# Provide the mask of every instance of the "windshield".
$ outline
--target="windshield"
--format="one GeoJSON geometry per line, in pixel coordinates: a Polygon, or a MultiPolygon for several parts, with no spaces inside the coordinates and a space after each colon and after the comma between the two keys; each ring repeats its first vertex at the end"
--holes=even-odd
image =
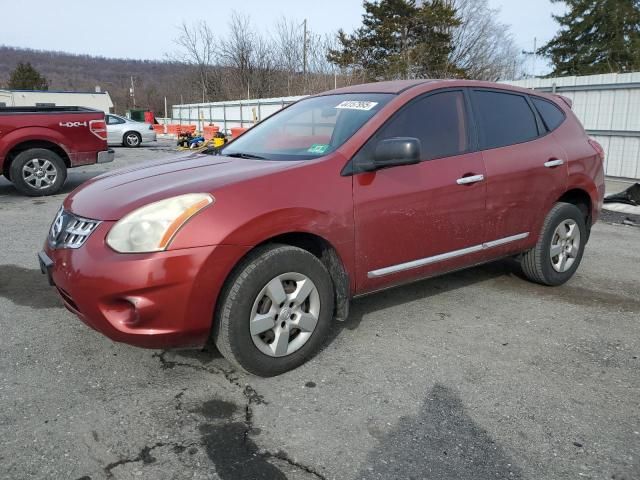
{"type": "Polygon", "coordinates": [[[358,93],[350,94],[330,95],[305,99],[291,106],[285,110],[261,122],[221,151],[221,155],[268,160],[305,160],[317,158],[330,153],[339,147],[353,135],[392,98],[393,94],[374,94],[358,93]]]}

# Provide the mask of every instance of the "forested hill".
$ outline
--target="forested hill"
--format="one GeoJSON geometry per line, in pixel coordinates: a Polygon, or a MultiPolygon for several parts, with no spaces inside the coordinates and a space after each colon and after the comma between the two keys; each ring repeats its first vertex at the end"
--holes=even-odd
{"type": "Polygon", "coordinates": [[[191,80],[193,73],[190,67],[180,63],[129,59],[116,59],[49,51],[43,51],[0,46],[0,88],[6,88],[10,74],[19,62],[29,62],[49,81],[49,90],[64,90],[93,91],[96,85],[109,92],[114,102],[116,112],[122,113],[132,106],[129,91],[131,76],[134,76],[137,107],[150,108],[161,114],[164,108],[164,98],[166,94],[169,105],[181,102],[181,95],[185,101],[199,101],[197,89],[191,80]]]}

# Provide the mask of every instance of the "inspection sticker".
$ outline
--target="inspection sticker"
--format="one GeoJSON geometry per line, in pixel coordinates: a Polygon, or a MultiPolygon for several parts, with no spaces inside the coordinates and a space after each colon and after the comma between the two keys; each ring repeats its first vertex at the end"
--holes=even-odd
{"type": "Polygon", "coordinates": [[[334,108],[340,109],[344,109],[359,110],[368,111],[374,108],[379,102],[361,101],[344,101],[334,108]]]}
{"type": "Polygon", "coordinates": [[[308,153],[315,154],[322,154],[324,153],[328,150],[329,146],[328,144],[313,144],[307,151],[308,153]]]}

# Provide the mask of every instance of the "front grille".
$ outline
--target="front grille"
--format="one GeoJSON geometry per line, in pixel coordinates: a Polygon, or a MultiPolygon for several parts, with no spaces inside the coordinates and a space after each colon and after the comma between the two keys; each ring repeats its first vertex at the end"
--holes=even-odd
{"type": "Polygon", "coordinates": [[[99,221],[83,218],[61,209],[58,213],[50,229],[48,238],[51,248],[69,248],[76,249],[81,247],[100,223],[99,221]]]}

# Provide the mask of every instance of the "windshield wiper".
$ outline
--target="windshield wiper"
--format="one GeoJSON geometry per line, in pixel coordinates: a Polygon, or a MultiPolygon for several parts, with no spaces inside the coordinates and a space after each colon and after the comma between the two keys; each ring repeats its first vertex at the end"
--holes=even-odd
{"type": "Polygon", "coordinates": [[[226,154],[222,153],[222,154],[229,157],[247,159],[252,159],[265,160],[267,159],[261,156],[249,153],[239,152],[235,152],[233,153],[226,154]]]}

